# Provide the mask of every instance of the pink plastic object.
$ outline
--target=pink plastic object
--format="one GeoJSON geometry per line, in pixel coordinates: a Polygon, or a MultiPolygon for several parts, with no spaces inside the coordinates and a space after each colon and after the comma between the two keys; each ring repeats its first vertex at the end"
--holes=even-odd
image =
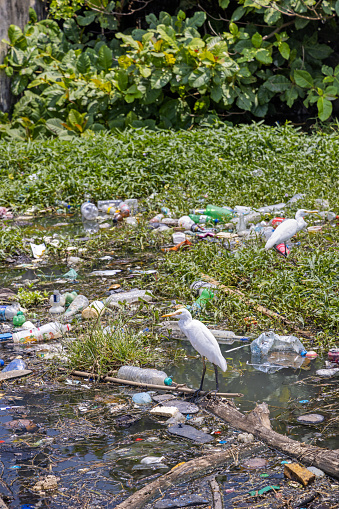
{"type": "MultiPolygon", "coordinates": [[[[279,253],[285,256],[285,247],[284,243],[282,243],[277,245],[276,244],[275,248],[279,253]]],[[[287,247],[286,249],[286,253],[287,255],[291,252],[290,251],[287,247]]]]}
{"type": "Polygon", "coordinates": [[[319,355],[314,351],[308,351],[306,355],[306,358],[313,359],[317,357],[319,355]]]}
{"type": "Polygon", "coordinates": [[[330,349],[328,353],[328,359],[329,361],[339,363],[339,348],[332,348],[334,349],[330,349]]]}

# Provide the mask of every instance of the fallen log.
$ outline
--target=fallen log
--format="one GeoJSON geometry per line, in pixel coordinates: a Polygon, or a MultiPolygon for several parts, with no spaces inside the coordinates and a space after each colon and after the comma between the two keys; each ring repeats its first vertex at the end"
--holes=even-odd
{"type": "MultiPolygon", "coordinates": [[[[137,387],[147,390],[156,390],[173,391],[188,394],[192,394],[196,392],[194,389],[174,383],[170,386],[152,384],[148,384],[141,382],[130,381],[122,379],[112,377],[108,376],[101,376],[92,373],[79,371],[73,371],[67,374],[81,377],[97,379],[98,381],[114,383],[116,384],[137,387]]],[[[243,393],[216,393],[217,396],[232,398],[243,397],[243,393]]],[[[208,393],[201,390],[200,395],[203,396],[208,393]]],[[[63,372],[67,372],[66,368],[58,368],[63,372]]]]}
{"type": "Polygon", "coordinates": [[[250,413],[246,415],[237,410],[232,401],[223,402],[216,400],[207,399],[199,405],[204,409],[230,424],[233,427],[251,433],[271,447],[279,450],[291,457],[297,458],[302,464],[316,466],[329,475],[339,479],[339,449],[331,450],[299,442],[279,433],[275,432],[271,427],[269,416],[269,410],[266,403],[258,404],[250,413]]]}
{"type": "Polygon", "coordinates": [[[208,474],[220,467],[226,467],[233,463],[237,464],[239,459],[261,450],[263,446],[245,445],[236,447],[234,446],[226,450],[206,455],[196,459],[191,460],[185,463],[174,467],[168,472],[136,492],[118,505],[115,509],[141,509],[150,501],[157,497],[163,496],[163,491],[176,485],[184,483],[208,474]]]}
{"type": "Polygon", "coordinates": [[[241,298],[242,301],[249,306],[253,307],[257,311],[269,317],[283,322],[290,327],[296,332],[300,335],[304,337],[309,338],[313,336],[311,332],[300,329],[292,322],[284,317],[273,311],[272,311],[265,307],[256,303],[239,290],[230,288],[222,284],[206,274],[201,274],[202,279],[216,286],[226,293],[231,295],[235,295],[241,298]]]}

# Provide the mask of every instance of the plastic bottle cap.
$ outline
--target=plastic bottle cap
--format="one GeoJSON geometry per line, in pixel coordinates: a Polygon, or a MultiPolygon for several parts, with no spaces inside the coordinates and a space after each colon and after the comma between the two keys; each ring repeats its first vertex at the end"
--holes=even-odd
{"type": "Polygon", "coordinates": [[[169,377],[168,377],[164,379],[164,385],[169,386],[171,386],[173,382],[171,378],[169,377]]]}
{"type": "Polygon", "coordinates": [[[300,354],[302,357],[306,357],[307,351],[306,350],[302,350],[300,353],[300,354]]]}

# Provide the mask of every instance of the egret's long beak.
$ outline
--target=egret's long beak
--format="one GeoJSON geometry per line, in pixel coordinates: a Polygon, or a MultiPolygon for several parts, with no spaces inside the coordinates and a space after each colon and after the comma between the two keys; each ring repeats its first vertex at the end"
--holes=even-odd
{"type": "Polygon", "coordinates": [[[175,311],[175,312],[163,315],[161,316],[164,317],[170,317],[175,316],[181,313],[181,311],[175,311]]]}
{"type": "Polygon", "coordinates": [[[306,212],[309,214],[316,214],[320,212],[317,210],[307,210],[306,212]]]}

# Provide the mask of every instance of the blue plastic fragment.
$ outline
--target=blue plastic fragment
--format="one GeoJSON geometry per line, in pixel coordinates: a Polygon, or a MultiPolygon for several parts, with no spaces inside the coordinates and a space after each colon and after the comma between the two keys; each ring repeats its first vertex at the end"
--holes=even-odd
{"type": "Polygon", "coordinates": [[[227,442],[227,440],[220,440],[219,443],[222,444],[226,444],[227,442]]]}
{"type": "Polygon", "coordinates": [[[300,404],[304,404],[309,403],[309,400],[300,400],[299,402],[300,404]]]}
{"type": "Polygon", "coordinates": [[[306,350],[302,350],[300,353],[300,354],[302,357],[306,357],[307,351],[306,350]]]}
{"type": "Polygon", "coordinates": [[[19,465],[13,465],[15,466],[11,466],[10,469],[19,469],[22,467],[19,465]]]}
{"type": "Polygon", "coordinates": [[[2,359],[0,359],[0,367],[4,366],[4,360],[2,359]]]}
{"type": "Polygon", "coordinates": [[[6,341],[12,339],[12,334],[10,333],[3,333],[1,334],[0,335],[0,341],[6,341]]]}

